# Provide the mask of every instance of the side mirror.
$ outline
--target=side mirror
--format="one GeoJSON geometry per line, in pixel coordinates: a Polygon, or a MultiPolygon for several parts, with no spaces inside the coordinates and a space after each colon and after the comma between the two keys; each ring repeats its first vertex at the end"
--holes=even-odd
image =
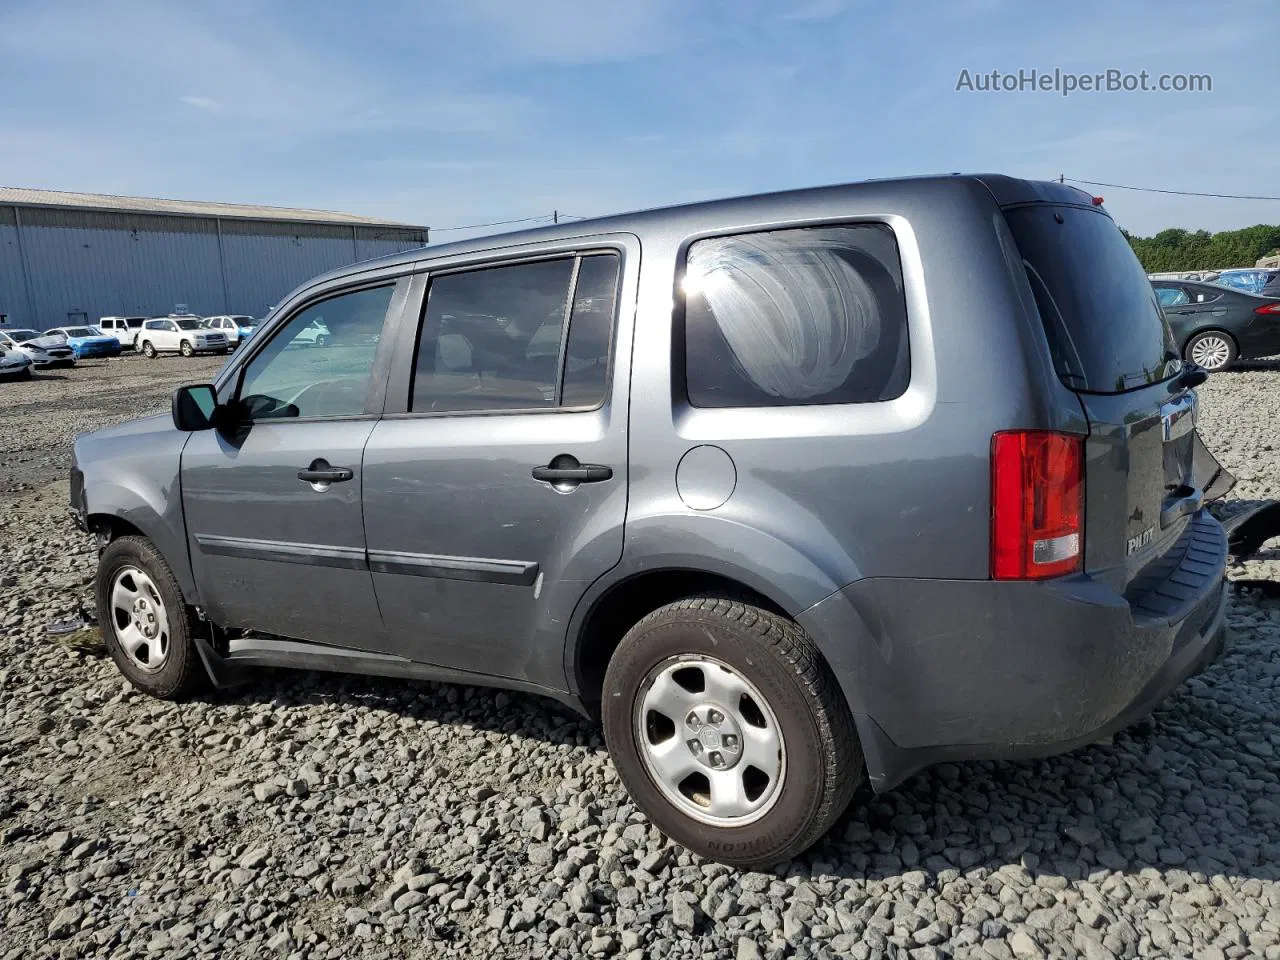
{"type": "Polygon", "coordinates": [[[217,395],[212,385],[202,384],[181,387],[174,392],[171,407],[174,424],[180,431],[191,432],[211,429],[215,424],[215,418],[218,408],[217,395]]]}

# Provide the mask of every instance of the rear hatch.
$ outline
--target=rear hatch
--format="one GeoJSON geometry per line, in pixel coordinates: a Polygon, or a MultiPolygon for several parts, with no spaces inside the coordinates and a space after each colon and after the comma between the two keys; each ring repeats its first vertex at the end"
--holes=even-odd
{"type": "Polygon", "coordinates": [[[1082,203],[1033,202],[1007,206],[1003,213],[1017,243],[1060,379],[1078,397],[1090,425],[1085,445],[1085,571],[1123,590],[1149,564],[1171,548],[1203,501],[1203,493],[1194,486],[1196,394],[1180,382],[1182,367],[1171,333],[1140,263],[1113,220],[1085,198],[1082,203]]]}

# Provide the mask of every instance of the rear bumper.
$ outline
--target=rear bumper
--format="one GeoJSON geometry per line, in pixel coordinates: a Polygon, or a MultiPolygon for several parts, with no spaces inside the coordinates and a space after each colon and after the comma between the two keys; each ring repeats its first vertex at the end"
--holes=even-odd
{"type": "Polygon", "coordinates": [[[920,769],[941,761],[1048,756],[1099,740],[1145,716],[1179,684],[1220,655],[1225,639],[1227,537],[1218,521],[1203,510],[1192,517],[1179,541],[1121,595],[1084,575],[1041,583],[885,579],[861,581],[807,610],[799,620],[822,644],[853,708],[873,788],[887,790],[920,769]]]}

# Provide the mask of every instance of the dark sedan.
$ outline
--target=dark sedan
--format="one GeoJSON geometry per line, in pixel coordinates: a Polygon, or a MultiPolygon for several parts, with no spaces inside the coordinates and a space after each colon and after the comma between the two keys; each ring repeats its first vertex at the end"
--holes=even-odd
{"type": "Polygon", "coordinates": [[[1222,370],[1238,359],[1249,359],[1280,355],[1280,300],[1251,294],[1210,283],[1170,280],[1156,280],[1151,282],[1184,357],[1211,371],[1222,370]]]}

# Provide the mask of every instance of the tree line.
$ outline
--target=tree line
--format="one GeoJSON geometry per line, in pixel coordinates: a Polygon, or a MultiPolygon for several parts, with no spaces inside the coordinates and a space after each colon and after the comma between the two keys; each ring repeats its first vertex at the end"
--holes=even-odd
{"type": "Polygon", "coordinates": [[[1253,267],[1258,259],[1274,252],[1280,245],[1280,225],[1259,224],[1241,229],[1212,233],[1205,230],[1190,231],[1178,228],[1165,229],[1151,237],[1142,237],[1123,232],[1148,273],[1253,267]]]}

